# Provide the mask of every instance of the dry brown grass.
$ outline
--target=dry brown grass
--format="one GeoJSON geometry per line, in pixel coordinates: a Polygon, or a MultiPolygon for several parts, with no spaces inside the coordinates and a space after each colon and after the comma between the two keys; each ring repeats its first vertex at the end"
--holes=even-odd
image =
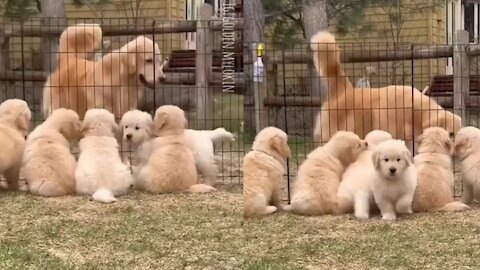
{"type": "Polygon", "coordinates": [[[0,192],[0,203],[2,207],[0,222],[0,269],[328,269],[475,269],[480,263],[479,239],[480,227],[479,210],[457,213],[418,214],[403,218],[396,222],[384,222],[376,218],[363,222],[356,221],[350,216],[305,217],[282,213],[263,218],[244,221],[241,215],[241,197],[239,186],[223,186],[222,191],[214,194],[196,195],[181,194],[171,195],[152,195],[136,192],[121,198],[119,202],[111,205],[105,205],[94,202],[85,197],[69,197],[53,199],[41,198],[22,193],[0,192]]]}

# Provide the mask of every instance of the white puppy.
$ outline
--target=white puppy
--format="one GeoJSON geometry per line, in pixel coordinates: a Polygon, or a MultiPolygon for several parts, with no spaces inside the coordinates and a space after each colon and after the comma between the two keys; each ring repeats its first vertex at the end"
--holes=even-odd
{"type": "Polygon", "coordinates": [[[375,205],[374,199],[370,187],[373,173],[375,169],[372,160],[372,153],[376,146],[381,142],[393,139],[390,133],[379,130],[374,130],[366,135],[365,140],[368,144],[368,150],[361,153],[358,157],[356,161],[349,166],[343,175],[338,191],[338,197],[341,211],[344,213],[351,213],[353,209],[355,217],[359,219],[367,219],[369,216],[370,208],[375,205]]]}
{"type": "MultiPolygon", "coordinates": [[[[214,152],[214,144],[226,141],[234,141],[234,135],[223,128],[218,128],[214,130],[198,130],[186,129],[184,134],[186,145],[194,152],[197,171],[203,176],[205,184],[214,185],[218,172],[217,161],[214,152]]],[[[151,115],[145,112],[138,110],[131,110],[123,115],[120,123],[122,127],[123,136],[122,136],[124,148],[136,151],[141,144],[152,137],[153,121],[151,115]]]]}
{"type": "Polygon", "coordinates": [[[115,122],[114,115],[106,110],[102,109],[89,109],[85,115],[82,130],[84,137],[79,143],[80,149],[80,154],[75,173],[77,194],[86,195],[92,195],[94,200],[105,203],[111,203],[118,200],[114,196],[124,195],[133,184],[133,178],[128,167],[122,163],[119,153],[119,147],[114,134],[119,133],[119,128],[115,122]]]}
{"type": "Polygon", "coordinates": [[[186,129],[184,134],[187,146],[193,151],[195,158],[197,171],[202,175],[205,184],[213,186],[215,185],[216,179],[218,172],[217,160],[214,153],[214,144],[223,142],[224,141],[235,141],[234,135],[223,128],[219,128],[212,130],[200,130],[186,129]]]}
{"type": "Polygon", "coordinates": [[[413,162],[411,154],[406,146],[404,141],[400,140],[390,140],[380,143],[375,149],[372,156],[375,169],[375,173],[371,185],[375,201],[380,210],[383,219],[388,220],[396,220],[397,214],[409,214],[413,213],[412,208],[412,203],[417,182],[415,166],[411,166],[413,162]]]}

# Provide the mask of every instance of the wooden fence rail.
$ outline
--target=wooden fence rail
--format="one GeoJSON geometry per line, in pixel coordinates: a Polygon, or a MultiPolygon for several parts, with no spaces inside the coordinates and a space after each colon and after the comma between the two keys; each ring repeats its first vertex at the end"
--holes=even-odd
{"type": "MultiPolygon", "coordinates": [[[[174,21],[166,23],[152,21],[151,24],[125,25],[120,25],[116,26],[110,25],[102,25],[102,32],[103,36],[143,35],[152,34],[169,34],[180,33],[197,32],[197,21],[174,21]]],[[[38,25],[27,25],[21,26],[17,24],[6,24],[0,32],[0,38],[5,39],[13,37],[58,37],[64,31],[67,26],[60,26],[56,25],[47,27],[38,25]]],[[[222,23],[220,20],[210,19],[206,22],[205,26],[214,31],[222,31],[222,23]]],[[[243,26],[243,20],[239,20],[235,22],[234,30],[241,30],[243,26]]]]}
{"type": "MultiPolygon", "coordinates": [[[[400,50],[364,50],[352,52],[353,51],[341,51],[340,56],[341,63],[354,63],[377,62],[391,61],[414,60],[444,58],[453,57],[454,45],[436,45],[432,47],[429,47],[425,45],[411,45],[410,49],[400,50]]],[[[291,64],[308,64],[313,63],[311,53],[305,50],[301,52],[266,52],[263,58],[265,62],[272,65],[291,64]]],[[[468,42],[463,45],[466,45],[468,56],[480,56],[480,44],[468,44],[468,42]]],[[[253,63],[252,59],[248,59],[245,64],[251,64],[253,63]]]]}

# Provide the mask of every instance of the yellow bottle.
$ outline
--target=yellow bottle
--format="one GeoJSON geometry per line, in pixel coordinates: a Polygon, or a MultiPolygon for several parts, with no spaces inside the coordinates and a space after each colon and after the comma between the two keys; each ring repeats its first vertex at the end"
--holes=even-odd
{"type": "Polygon", "coordinates": [[[263,42],[257,45],[257,58],[253,66],[253,78],[254,82],[261,82],[263,81],[264,73],[264,67],[262,59],[262,53],[264,46],[263,42]]]}

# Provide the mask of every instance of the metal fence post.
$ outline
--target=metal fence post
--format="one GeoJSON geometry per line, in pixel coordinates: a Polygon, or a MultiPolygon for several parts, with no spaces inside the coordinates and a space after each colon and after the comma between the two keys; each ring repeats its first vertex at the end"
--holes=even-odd
{"type": "Polygon", "coordinates": [[[469,44],[469,33],[465,30],[457,30],[453,54],[454,68],[453,73],[454,87],[453,91],[454,107],[454,112],[460,115],[462,119],[462,125],[464,126],[469,125],[469,110],[467,109],[469,100],[470,84],[470,69],[468,52],[469,44]]]}
{"type": "Polygon", "coordinates": [[[197,129],[213,129],[214,111],[214,97],[213,88],[209,87],[208,80],[212,71],[212,48],[213,46],[211,38],[213,37],[212,29],[210,29],[209,22],[213,16],[213,7],[209,4],[201,4],[198,10],[199,18],[197,22],[196,39],[196,67],[195,71],[196,91],[196,109],[197,129]]]}

